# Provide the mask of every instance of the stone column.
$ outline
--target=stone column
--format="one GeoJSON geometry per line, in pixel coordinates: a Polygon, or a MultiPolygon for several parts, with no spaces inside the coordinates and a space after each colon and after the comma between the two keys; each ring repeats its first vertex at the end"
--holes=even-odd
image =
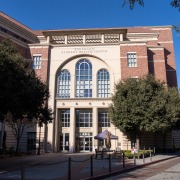
{"type": "Polygon", "coordinates": [[[98,140],[94,140],[94,135],[95,137],[98,133],[98,108],[97,107],[93,107],[93,150],[94,152],[96,147],[97,149],[98,144],[98,140]]]}
{"type": "Polygon", "coordinates": [[[65,44],[67,44],[67,34],[65,37],[65,44]]]}
{"type": "Polygon", "coordinates": [[[72,107],[70,109],[70,130],[69,134],[70,132],[69,137],[69,150],[73,149],[75,152],[75,125],[76,127],[75,122],[76,124],[75,119],[75,109],[76,108],[72,107]]]}
{"type": "Polygon", "coordinates": [[[56,153],[58,151],[59,141],[59,109],[56,110],[56,114],[55,121],[56,121],[55,126],[55,137],[54,150],[56,153]]]}
{"type": "Polygon", "coordinates": [[[104,34],[102,34],[101,39],[101,43],[104,43],[104,34]]]}
{"type": "Polygon", "coordinates": [[[120,34],[120,41],[123,41],[123,34],[120,34]]]}
{"type": "Polygon", "coordinates": [[[50,43],[50,36],[47,36],[47,43],[50,43]]]}
{"type": "Polygon", "coordinates": [[[83,44],[87,43],[86,42],[86,38],[85,40],[86,36],[84,34],[83,36],[83,44]]]}

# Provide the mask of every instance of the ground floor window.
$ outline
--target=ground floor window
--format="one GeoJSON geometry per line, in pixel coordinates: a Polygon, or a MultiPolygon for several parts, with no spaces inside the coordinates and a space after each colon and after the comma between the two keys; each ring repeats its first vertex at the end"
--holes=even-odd
{"type": "Polygon", "coordinates": [[[36,150],[36,132],[27,132],[27,151],[31,151],[36,150]]]}
{"type": "Polygon", "coordinates": [[[76,110],[76,127],[92,127],[92,110],[88,109],[84,109],[80,110],[76,110]]]}
{"type": "Polygon", "coordinates": [[[60,110],[60,121],[61,127],[70,127],[70,110],[68,109],[62,109],[64,110],[60,110]]]}
{"type": "Polygon", "coordinates": [[[68,151],[69,149],[69,133],[62,133],[60,136],[60,150],[63,151],[68,151]]]}

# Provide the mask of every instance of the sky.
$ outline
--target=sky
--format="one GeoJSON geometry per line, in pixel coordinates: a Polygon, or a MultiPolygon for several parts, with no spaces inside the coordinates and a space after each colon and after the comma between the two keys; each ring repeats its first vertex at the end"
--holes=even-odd
{"type": "MultiPolygon", "coordinates": [[[[136,4],[133,10],[130,10],[128,4],[123,7],[122,6],[124,0],[29,0],[31,1],[23,0],[0,0],[0,11],[8,15],[23,24],[34,30],[66,29],[87,28],[105,28],[122,27],[145,26],[153,26],[180,25],[180,11],[177,9],[170,6],[171,0],[144,0],[145,5],[142,7],[136,4]]],[[[178,83],[178,87],[180,87],[180,33],[173,31],[173,35],[174,45],[176,64],[178,83]]]]}

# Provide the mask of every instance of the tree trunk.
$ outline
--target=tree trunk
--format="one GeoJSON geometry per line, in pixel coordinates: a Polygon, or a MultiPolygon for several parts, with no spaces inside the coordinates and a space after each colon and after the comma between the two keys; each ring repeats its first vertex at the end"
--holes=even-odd
{"type": "Polygon", "coordinates": [[[18,155],[19,145],[20,140],[21,139],[17,138],[16,148],[15,155],[18,155]]]}
{"type": "Polygon", "coordinates": [[[139,150],[141,146],[141,133],[139,133],[136,137],[136,148],[139,150]]]}

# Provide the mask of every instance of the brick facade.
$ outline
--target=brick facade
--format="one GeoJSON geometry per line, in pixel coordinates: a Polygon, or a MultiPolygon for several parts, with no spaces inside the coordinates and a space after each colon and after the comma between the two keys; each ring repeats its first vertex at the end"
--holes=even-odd
{"type": "MultiPolygon", "coordinates": [[[[0,13],[0,21],[2,21],[0,31],[0,41],[5,38],[10,38],[24,58],[33,63],[33,56],[41,56],[41,67],[34,70],[38,77],[48,84],[50,93],[50,97],[48,103],[49,107],[53,110],[55,119],[52,124],[42,130],[44,147],[46,151],[60,151],[61,141],[66,144],[68,148],[77,149],[78,142],[85,134],[90,143],[94,147],[98,145],[92,140],[93,136],[106,129],[120,137],[118,143],[112,142],[112,146],[119,144],[122,149],[132,146],[128,140],[126,136],[112,125],[109,127],[98,127],[98,113],[103,109],[107,109],[111,101],[111,97],[106,97],[100,98],[97,94],[99,86],[97,82],[97,73],[102,69],[106,70],[109,74],[110,78],[110,82],[107,86],[110,90],[111,95],[114,91],[114,84],[121,80],[128,78],[138,78],[150,74],[154,74],[156,78],[166,83],[170,86],[177,86],[176,68],[173,43],[172,30],[172,26],[148,27],[111,28],[101,29],[85,29],[63,30],[50,30],[34,31],[1,12],[0,13]],[[88,97],[78,98],[76,92],[76,64],[83,59],[90,62],[92,66],[92,78],[91,83],[92,89],[92,96],[88,97]],[[58,85],[58,76],[62,70],[67,70],[71,75],[71,83],[67,86],[71,88],[69,98],[60,98],[57,93],[58,85]],[[92,125],[85,128],[76,127],[76,110],[88,110],[92,117],[92,125]],[[62,127],[61,118],[59,114],[68,109],[70,118],[70,127],[62,127]],[[136,66],[128,66],[128,53],[135,54],[136,66]],[[67,133],[69,138],[67,141],[67,133]],[[66,138],[67,142],[64,142],[66,138]]],[[[88,150],[93,151],[92,146],[88,150]]]]}

